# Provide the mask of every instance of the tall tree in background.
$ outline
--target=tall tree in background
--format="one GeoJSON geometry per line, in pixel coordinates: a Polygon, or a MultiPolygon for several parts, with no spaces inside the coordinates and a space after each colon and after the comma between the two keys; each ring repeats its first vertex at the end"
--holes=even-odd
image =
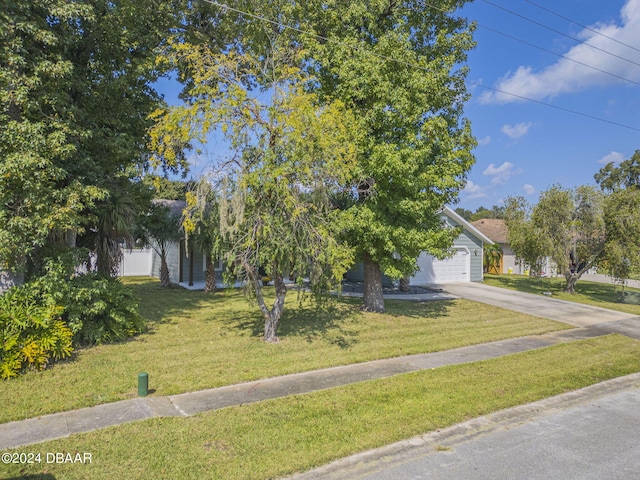
{"type": "Polygon", "coordinates": [[[617,165],[612,161],[598,171],[594,176],[596,181],[603,191],[613,192],[625,189],[633,189],[640,190],[640,150],[636,150],[632,157],[624,161],[617,165]]]}
{"type": "Polygon", "coordinates": [[[455,202],[474,160],[471,151],[475,144],[468,121],[463,118],[463,106],[468,97],[464,81],[467,73],[466,52],[474,46],[468,21],[452,16],[453,11],[465,4],[465,0],[431,2],[430,7],[416,1],[357,0],[349,2],[332,2],[328,9],[326,2],[312,1],[299,4],[301,29],[316,34],[300,36],[300,41],[306,49],[308,68],[317,79],[314,88],[324,100],[338,99],[354,112],[364,133],[358,144],[358,169],[354,171],[350,202],[345,205],[347,216],[345,236],[363,261],[365,276],[364,309],[383,312],[382,272],[396,279],[415,273],[418,254],[425,250],[439,257],[446,256],[456,233],[444,226],[440,216],[442,206],[455,202]]]}
{"type": "Polygon", "coordinates": [[[165,38],[174,18],[167,2],[122,0],[117,2],[94,0],[84,2],[27,0],[3,2],[0,17],[0,270],[24,271],[27,260],[37,254],[53,232],[55,237],[73,239],[76,233],[98,229],[100,215],[108,215],[107,207],[115,203],[108,193],[123,182],[135,183],[146,163],[145,149],[148,114],[159,105],[160,99],[149,85],[159,74],[154,61],[154,50],[165,38]]]}
{"type": "Polygon", "coordinates": [[[603,167],[594,177],[602,190],[608,193],[605,212],[605,220],[607,231],[606,260],[605,265],[607,272],[622,283],[633,274],[640,274],[640,150],[636,150],[632,157],[622,162],[617,166],[612,162],[603,167]]]}
{"type": "Polygon", "coordinates": [[[566,279],[565,291],[574,295],[576,282],[603,257],[607,240],[607,232],[605,222],[605,196],[593,187],[581,186],[572,190],[556,185],[541,193],[539,201],[527,216],[526,203],[523,199],[510,199],[507,203],[506,221],[509,228],[509,239],[511,247],[517,256],[530,262],[535,257],[548,256],[555,263],[558,270],[566,279]]]}

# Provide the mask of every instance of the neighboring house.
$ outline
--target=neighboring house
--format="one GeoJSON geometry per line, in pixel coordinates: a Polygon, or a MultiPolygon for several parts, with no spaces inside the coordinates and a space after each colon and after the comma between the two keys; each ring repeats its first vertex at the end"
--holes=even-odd
{"type": "MultiPolygon", "coordinates": [[[[508,227],[503,219],[482,219],[471,222],[474,227],[485,235],[502,248],[502,257],[498,269],[498,273],[503,274],[524,274],[529,272],[529,266],[523,264],[518,262],[515,254],[510,247],[508,237],[508,227]]],[[[545,258],[542,263],[541,267],[542,269],[541,274],[545,276],[555,275],[555,269],[549,259],[545,258]]]]}
{"type": "Polygon", "coordinates": [[[502,257],[498,269],[498,273],[504,274],[509,273],[522,274],[525,268],[517,263],[515,254],[509,246],[507,225],[503,219],[481,219],[471,222],[471,224],[494,242],[500,246],[502,250],[502,257]]]}
{"type": "MultiPolygon", "coordinates": [[[[414,276],[410,277],[410,285],[425,285],[461,282],[477,282],[483,280],[483,250],[484,244],[493,244],[492,240],[450,208],[445,206],[442,213],[443,220],[452,227],[462,226],[462,232],[454,242],[452,248],[455,253],[452,257],[443,260],[439,260],[426,252],[422,252],[417,259],[419,269],[414,276]]],[[[363,266],[359,264],[347,273],[346,279],[353,281],[363,281],[363,266]]],[[[389,286],[392,282],[390,278],[383,276],[383,284],[389,286]]]]}

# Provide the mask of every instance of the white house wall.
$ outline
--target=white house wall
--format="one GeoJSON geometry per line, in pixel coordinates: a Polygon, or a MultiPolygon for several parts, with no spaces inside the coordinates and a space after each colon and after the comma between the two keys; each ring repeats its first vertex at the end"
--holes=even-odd
{"type": "Polygon", "coordinates": [[[124,250],[118,271],[118,276],[147,276],[151,275],[152,267],[152,251],[148,248],[142,249],[124,250]]]}

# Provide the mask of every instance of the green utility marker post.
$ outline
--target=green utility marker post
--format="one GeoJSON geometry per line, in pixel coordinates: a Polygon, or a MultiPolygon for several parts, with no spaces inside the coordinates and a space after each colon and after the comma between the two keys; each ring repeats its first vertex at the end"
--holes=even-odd
{"type": "Polygon", "coordinates": [[[142,397],[147,396],[148,392],[148,373],[146,372],[142,372],[138,374],[138,396],[142,397]]]}

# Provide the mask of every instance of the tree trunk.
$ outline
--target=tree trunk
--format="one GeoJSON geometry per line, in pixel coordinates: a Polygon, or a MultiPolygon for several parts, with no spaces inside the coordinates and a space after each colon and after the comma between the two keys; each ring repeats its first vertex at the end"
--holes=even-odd
{"type": "Polygon", "coordinates": [[[402,277],[399,281],[399,290],[402,292],[408,292],[410,288],[410,281],[409,277],[402,277]]]}
{"type": "Polygon", "coordinates": [[[382,284],[382,273],[378,264],[379,263],[374,262],[368,253],[363,253],[364,277],[364,303],[362,308],[366,311],[381,313],[385,311],[382,284]]]}
{"type": "Polygon", "coordinates": [[[211,258],[208,254],[206,257],[206,267],[205,284],[204,293],[210,293],[216,291],[216,280],[214,264],[211,258]]]}
{"type": "Polygon", "coordinates": [[[282,272],[278,271],[276,264],[272,275],[274,283],[276,296],[273,306],[270,310],[266,305],[262,291],[262,280],[256,268],[243,261],[242,263],[245,271],[253,287],[256,296],[256,300],[265,320],[265,326],[264,341],[268,343],[276,343],[280,340],[277,336],[277,328],[284,309],[285,298],[287,291],[282,272]]]}
{"type": "Polygon", "coordinates": [[[279,341],[277,334],[277,328],[284,309],[284,304],[287,291],[284,281],[283,276],[280,272],[274,272],[273,277],[274,284],[276,291],[276,298],[272,308],[265,316],[265,329],[264,340],[269,343],[275,343],[279,341]]]}
{"type": "Polygon", "coordinates": [[[163,249],[161,256],[160,280],[160,287],[171,287],[170,274],[168,266],[166,259],[166,253],[163,249]]]}
{"type": "Polygon", "coordinates": [[[577,275],[572,273],[568,274],[565,274],[566,284],[564,291],[565,293],[574,294],[575,294],[575,286],[581,275],[577,275]]]}

